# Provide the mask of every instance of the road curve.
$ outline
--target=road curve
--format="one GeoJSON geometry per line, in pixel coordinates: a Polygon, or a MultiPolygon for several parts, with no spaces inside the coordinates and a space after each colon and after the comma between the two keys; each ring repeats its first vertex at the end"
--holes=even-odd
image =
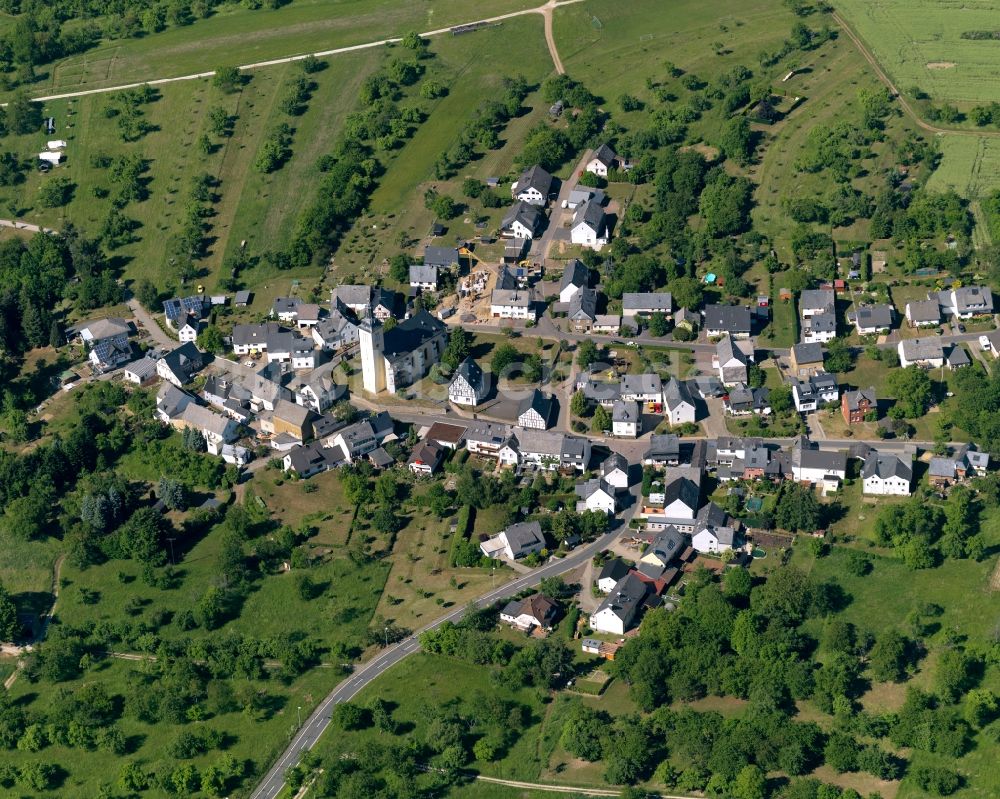
{"type": "MultiPolygon", "coordinates": [[[[466,607],[460,607],[416,631],[405,639],[386,649],[346,678],[315,708],[286,749],[267,773],[249,799],[274,799],[280,792],[284,784],[284,772],[296,764],[304,751],[312,748],[329,725],[333,706],[340,702],[349,700],[386,670],[420,649],[419,634],[434,629],[449,621],[456,622],[463,616],[466,607]]],[[[595,554],[613,542],[638,507],[638,503],[634,502],[615,529],[591,543],[572,552],[563,559],[555,559],[525,575],[509,581],[476,599],[476,605],[483,607],[525,589],[537,586],[543,578],[563,574],[582,565],[595,554]]]]}
{"type": "MultiPolygon", "coordinates": [[[[531,14],[542,14],[546,20],[546,40],[558,73],[563,73],[562,65],[555,47],[554,39],[550,41],[551,31],[551,14],[553,8],[578,3],[585,0],[549,0],[549,2],[537,7],[453,25],[447,27],[421,33],[420,36],[426,38],[442,35],[450,32],[452,28],[467,25],[488,24],[531,14]]],[[[156,86],[211,77],[215,76],[215,71],[211,70],[192,74],[134,82],[107,87],[52,94],[31,98],[35,102],[44,102],[112,92],[141,87],[145,85],[156,86]]],[[[364,50],[400,42],[402,37],[391,37],[375,41],[309,53],[304,53],[242,65],[237,68],[242,71],[247,71],[299,61],[311,56],[320,58],[364,50]]]]}

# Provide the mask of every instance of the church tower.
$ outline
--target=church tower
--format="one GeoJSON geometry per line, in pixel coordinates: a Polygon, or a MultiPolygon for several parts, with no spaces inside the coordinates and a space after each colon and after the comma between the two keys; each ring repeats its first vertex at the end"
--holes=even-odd
{"type": "Polygon", "coordinates": [[[359,334],[362,365],[363,388],[367,393],[376,394],[386,389],[386,379],[384,349],[384,335],[383,328],[380,322],[373,320],[370,310],[359,326],[359,334]]]}

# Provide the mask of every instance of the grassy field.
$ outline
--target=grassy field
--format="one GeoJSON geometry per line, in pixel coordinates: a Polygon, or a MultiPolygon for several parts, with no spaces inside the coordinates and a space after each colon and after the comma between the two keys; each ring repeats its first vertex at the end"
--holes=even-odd
{"type": "Polygon", "coordinates": [[[402,35],[411,30],[427,31],[535,6],[534,0],[478,0],[474,7],[461,0],[429,0],[418,2],[397,0],[296,0],[277,10],[248,10],[234,3],[220,9],[210,17],[186,27],[172,28],[141,38],[111,42],[80,55],[70,57],[52,65],[33,87],[35,95],[74,91],[207,71],[223,64],[246,64],[288,56],[328,50],[402,35]]]}
{"type": "MultiPolygon", "coordinates": [[[[489,151],[461,169],[454,178],[444,181],[434,179],[433,162],[456,141],[466,120],[485,98],[496,94],[504,77],[521,74],[532,84],[538,84],[552,72],[552,62],[545,47],[541,18],[527,17],[505,21],[503,25],[464,36],[433,39],[435,78],[449,87],[448,96],[420,104],[430,114],[406,145],[391,157],[371,199],[368,213],[358,220],[338,250],[334,262],[337,277],[385,277],[384,260],[404,250],[416,255],[423,252],[420,246],[400,246],[405,242],[429,242],[427,235],[435,217],[423,204],[423,192],[430,187],[463,203],[461,184],[466,177],[485,178],[508,176],[528,130],[547,116],[547,108],[534,92],[524,102],[525,113],[511,121],[500,136],[502,147],[489,151]],[[483,52],[495,54],[495,58],[483,59],[483,52]]],[[[477,201],[474,213],[471,208],[448,222],[446,236],[438,244],[473,239],[477,234],[475,218],[483,217],[487,231],[497,228],[505,208],[483,210],[477,201]]]]}
{"type": "Polygon", "coordinates": [[[1000,99],[996,83],[997,46],[995,41],[962,39],[961,34],[968,31],[991,31],[997,28],[997,5],[991,0],[975,0],[958,3],[940,0],[835,0],[834,5],[866,43],[902,91],[916,85],[937,100],[961,103],[989,102],[1000,99]]]}
{"type": "Polygon", "coordinates": [[[928,187],[937,191],[952,189],[962,196],[974,200],[984,197],[1000,188],[1000,139],[962,135],[943,135],[938,138],[942,158],[939,165],[928,179],[928,187]]]}

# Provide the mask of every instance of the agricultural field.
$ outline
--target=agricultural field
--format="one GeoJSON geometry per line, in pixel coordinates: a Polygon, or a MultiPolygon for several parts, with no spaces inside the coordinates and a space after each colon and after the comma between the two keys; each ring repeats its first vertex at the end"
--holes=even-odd
{"type": "Polygon", "coordinates": [[[865,42],[901,91],[908,92],[916,86],[936,100],[955,103],[962,107],[975,103],[989,103],[1000,99],[996,84],[998,48],[996,39],[975,40],[961,37],[963,33],[996,31],[998,7],[994,0],[976,0],[958,3],[944,0],[835,0],[833,5],[865,42]]]}
{"type": "Polygon", "coordinates": [[[416,3],[405,0],[295,0],[276,10],[249,10],[236,3],[221,6],[207,18],[139,38],[113,41],[50,65],[32,87],[34,96],[70,92],[210,71],[223,64],[242,65],[402,36],[410,30],[430,31],[473,20],[536,7],[534,0],[480,0],[473,7],[461,0],[430,0],[416,3]]]}

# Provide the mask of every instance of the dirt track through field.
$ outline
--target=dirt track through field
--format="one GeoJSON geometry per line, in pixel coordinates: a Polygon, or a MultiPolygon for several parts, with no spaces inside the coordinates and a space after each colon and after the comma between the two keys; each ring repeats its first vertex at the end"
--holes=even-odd
{"type": "MultiPolygon", "coordinates": [[[[531,14],[541,14],[545,21],[546,43],[556,69],[561,75],[564,71],[552,32],[552,13],[555,8],[578,3],[584,0],[549,0],[545,4],[535,7],[421,33],[421,37],[427,38],[447,34],[457,27],[493,23],[531,14]]],[[[45,102],[113,92],[149,85],[154,86],[213,77],[216,71],[212,70],[193,74],[142,81],[114,86],[47,95],[31,98],[35,102],[45,102]]],[[[304,60],[310,56],[320,58],[393,44],[401,41],[400,36],[312,53],[304,53],[238,66],[241,71],[247,71],[304,60]]]]}

